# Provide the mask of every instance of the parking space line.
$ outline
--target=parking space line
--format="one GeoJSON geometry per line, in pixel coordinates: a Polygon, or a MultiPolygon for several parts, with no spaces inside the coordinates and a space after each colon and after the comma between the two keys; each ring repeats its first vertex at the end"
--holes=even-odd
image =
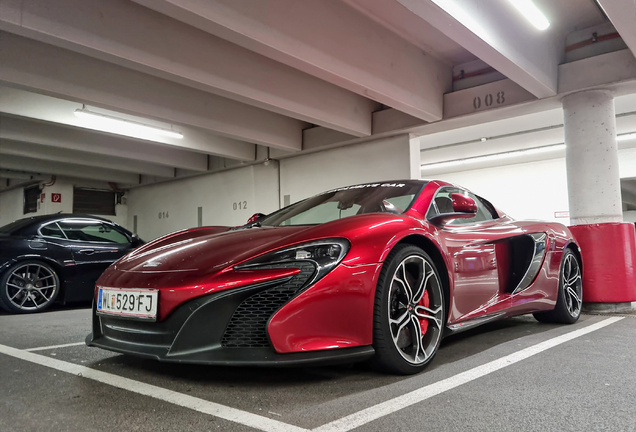
{"type": "Polygon", "coordinates": [[[378,404],[324,425],[312,430],[312,432],[346,432],[415,404],[494,372],[564,343],[612,324],[623,319],[623,317],[613,317],[548,340],[456,375],[387,401],[378,404]]]}
{"type": "Polygon", "coordinates": [[[57,345],[47,346],[41,347],[37,347],[26,349],[24,350],[30,352],[47,350],[74,346],[85,345],[85,342],[75,342],[77,343],[72,343],[57,345]]]}
{"type": "Polygon", "coordinates": [[[255,414],[226,406],[156,386],[126,378],[113,374],[97,370],[22,350],[0,344],[0,353],[81,377],[86,378],[139,394],[153,398],[196,411],[267,432],[308,432],[308,430],[255,414]]]}
{"type": "Polygon", "coordinates": [[[76,345],[80,343],[24,350],[0,345],[0,353],[30,362],[89,379],[196,411],[267,432],[346,432],[477,379],[562,344],[610,325],[624,319],[624,317],[612,317],[537,344],[477,367],[373,406],[310,430],[248,412],[138,381],[30,352],[29,351],[76,345]]]}

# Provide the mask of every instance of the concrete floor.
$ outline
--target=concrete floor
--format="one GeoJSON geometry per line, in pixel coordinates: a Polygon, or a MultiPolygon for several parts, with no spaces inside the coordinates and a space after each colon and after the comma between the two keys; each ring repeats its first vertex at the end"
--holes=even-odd
{"type": "Polygon", "coordinates": [[[631,316],[507,365],[522,350],[599,323],[609,317],[585,315],[575,326],[542,325],[528,315],[490,324],[444,340],[436,358],[424,373],[409,377],[382,375],[363,366],[285,369],[229,368],[164,364],[77,345],[28,352],[24,350],[55,345],[81,343],[90,329],[90,309],[59,310],[28,316],[0,315],[0,431],[211,431],[291,431],[312,430],[342,418],[354,418],[354,423],[331,424],[319,430],[346,431],[359,424],[358,431],[582,431],[636,431],[636,316],[631,316]],[[484,365],[503,358],[506,366],[441,391],[418,402],[395,398],[413,391],[415,395],[470,375],[484,365]],[[88,367],[81,376],[71,371],[76,365],[88,367]],[[226,407],[233,408],[234,421],[227,420],[226,407]],[[377,404],[388,409],[385,416],[373,407],[377,404]],[[89,372],[104,371],[94,380],[89,372]]]}

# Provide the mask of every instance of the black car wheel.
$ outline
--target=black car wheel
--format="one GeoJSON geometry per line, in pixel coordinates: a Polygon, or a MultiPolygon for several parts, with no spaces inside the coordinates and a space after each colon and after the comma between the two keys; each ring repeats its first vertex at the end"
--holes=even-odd
{"type": "Polygon", "coordinates": [[[374,316],[374,340],[373,345],[376,352],[375,365],[384,371],[400,374],[412,374],[420,372],[433,358],[439,346],[442,337],[445,315],[443,292],[438,273],[432,260],[423,250],[411,245],[398,245],[388,256],[380,275],[376,292],[374,316]]]}
{"type": "Polygon", "coordinates": [[[6,271],[0,280],[0,306],[7,311],[17,313],[30,313],[42,311],[50,306],[59,294],[60,288],[60,280],[54,269],[47,264],[37,261],[27,261],[15,264],[6,271]]]}
{"type": "Polygon", "coordinates": [[[563,323],[568,324],[575,323],[578,319],[580,315],[582,307],[582,280],[581,267],[578,258],[571,249],[565,249],[561,264],[559,278],[559,285],[556,304],[554,309],[550,311],[540,312],[532,314],[538,321],[546,323],[563,323]]]}

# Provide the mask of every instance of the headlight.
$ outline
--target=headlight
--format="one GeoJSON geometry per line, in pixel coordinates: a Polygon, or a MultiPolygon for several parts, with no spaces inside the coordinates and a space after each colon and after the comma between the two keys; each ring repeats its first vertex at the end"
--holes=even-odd
{"type": "Polygon", "coordinates": [[[265,266],[270,267],[279,264],[286,266],[294,262],[312,262],[316,265],[317,273],[314,282],[325,275],[341,262],[346,255],[350,247],[349,241],[342,238],[332,238],[314,241],[271,252],[234,267],[237,270],[244,270],[257,268],[265,266]]]}

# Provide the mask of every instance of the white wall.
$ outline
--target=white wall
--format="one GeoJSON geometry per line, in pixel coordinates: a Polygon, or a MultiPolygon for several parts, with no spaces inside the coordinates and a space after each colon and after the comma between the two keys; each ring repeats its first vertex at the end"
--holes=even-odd
{"type": "MultiPolygon", "coordinates": [[[[569,225],[569,218],[557,218],[554,213],[568,211],[568,198],[565,158],[538,161],[459,172],[436,174],[436,178],[461,185],[491,201],[494,205],[515,219],[536,219],[556,221],[564,224],[569,225]]],[[[619,149],[619,165],[621,178],[636,178],[636,148],[619,149]]],[[[624,215],[626,221],[632,221],[633,215],[624,215]]]]}
{"type": "MultiPolygon", "coordinates": [[[[0,192],[0,227],[21,218],[35,216],[58,213],[72,213],[73,207],[73,187],[86,187],[99,189],[110,190],[109,184],[102,182],[77,180],[62,178],[58,178],[52,186],[45,186],[42,191],[44,198],[43,202],[38,201],[38,207],[37,211],[33,213],[23,214],[24,202],[24,187],[19,187],[8,191],[0,192]],[[61,202],[52,202],[52,193],[57,193],[61,194],[61,202]]],[[[116,215],[97,215],[113,221],[127,228],[127,205],[116,205],[116,215]]]]}
{"type": "Polygon", "coordinates": [[[281,160],[281,205],[284,195],[290,195],[290,204],[302,199],[333,188],[361,183],[404,179],[419,178],[419,139],[411,139],[408,134],[394,137],[302,155],[281,160]]]}
{"type": "Polygon", "coordinates": [[[566,174],[565,159],[553,159],[540,161],[436,175],[436,178],[458,184],[489,200],[495,206],[510,216],[516,219],[530,219],[553,220],[565,224],[569,224],[569,218],[555,218],[554,213],[568,211],[567,179],[566,174]]]}
{"type": "Polygon", "coordinates": [[[267,166],[261,164],[205,175],[135,188],[131,189],[128,194],[128,227],[133,230],[134,217],[137,216],[137,233],[143,240],[150,240],[173,231],[198,226],[198,207],[203,207],[203,225],[237,226],[245,224],[255,212],[268,213],[278,209],[278,164],[274,161],[267,166]]]}
{"type": "Polygon", "coordinates": [[[636,211],[625,211],[623,212],[624,222],[629,222],[636,223],[636,211]]]}

